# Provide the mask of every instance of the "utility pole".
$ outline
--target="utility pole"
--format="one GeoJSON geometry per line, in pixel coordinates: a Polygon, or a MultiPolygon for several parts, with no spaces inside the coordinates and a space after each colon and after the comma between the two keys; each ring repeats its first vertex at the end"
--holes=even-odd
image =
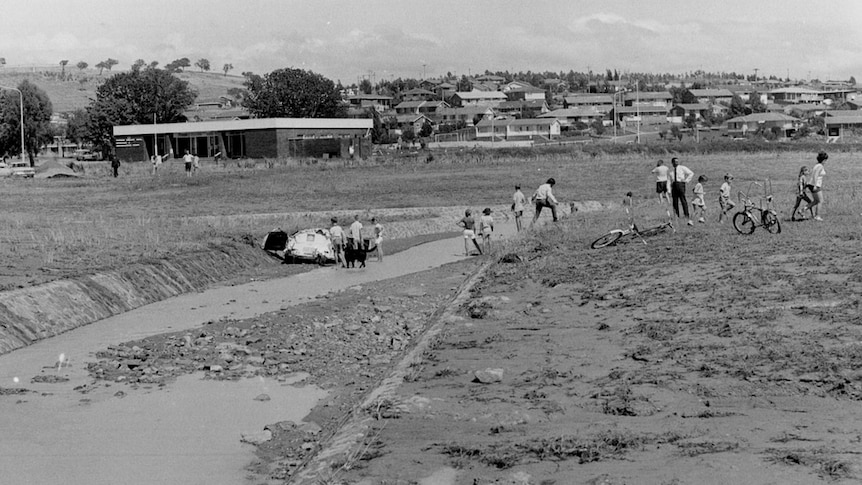
{"type": "Polygon", "coordinates": [[[754,68],[755,78],[755,82],[756,82],[758,78],[758,74],[759,68],[754,68]]]}
{"type": "Polygon", "coordinates": [[[422,64],[423,68],[423,80],[425,80],[426,76],[426,64],[424,63],[422,64]]]}

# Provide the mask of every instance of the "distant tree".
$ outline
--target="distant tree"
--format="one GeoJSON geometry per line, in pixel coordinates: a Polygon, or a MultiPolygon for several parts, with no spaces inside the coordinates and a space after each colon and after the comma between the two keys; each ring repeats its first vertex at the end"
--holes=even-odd
{"type": "Polygon", "coordinates": [[[415,139],[416,138],[416,134],[412,127],[410,127],[410,128],[402,132],[402,139],[403,141],[412,143],[415,139]]]}
{"type": "Polygon", "coordinates": [[[148,68],[142,70],[119,73],[107,79],[96,91],[96,97],[87,108],[86,139],[101,149],[105,153],[113,152],[113,127],[119,125],[142,124],[150,124],[154,122],[167,123],[187,121],[183,113],[193,102],[197,95],[186,81],[181,80],[165,70],[148,68]]]}
{"type": "Polygon", "coordinates": [[[78,69],[83,71],[85,69],[89,66],[87,62],[81,61],[77,63],[76,66],[78,69]]]}
{"type": "Polygon", "coordinates": [[[154,69],[158,66],[159,62],[157,61],[153,61],[149,63],[148,67],[154,69]]]}
{"type": "Polygon", "coordinates": [[[247,96],[248,92],[244,89],[236,87],[232,87],[227,90],[227,95],[235,99],[236,101],[241,103],[243,99],[247,96]]]}
{"type": "Polygon", "coordinates": [[[689,129],[689,130],[693,130],[695,129],[697,125],[697,121],[696,117],[694,113],[690,113],[689,115],[685,117],[684,122],[685,127],[689,129]]]}
{"type": "Polygon", "coordinates": [[[467,75],[462,75],[457,84],[457,91],[463,92],[467,91],[471,91],[472,87],[472,84],[466,76],[467,75]]]}
{"type": "Polygon", "coordinates": [[[85,109],[78,109],[67,115],[66,120],[67,120],[65,132],[65,137],[75,143],[79,144],[87,140],[88,134],[89,115],[85,109]]]}
{"type": "Polygon", "coordinates": [[[70,62],[67,60],[62,60],[58,63],[61,65],[61,74],[65,79],[65,69],[66,65],[70,62]]]}
{"type": "Polygon", "coordinates": [[[683,134],[679,127],[680,126],[674,125],[671,128],[671,137],[676,138],[681,141],[683,137],[683,134]]]}
{"type": "Polygon", "coordinates": [[[222,69],[224,73],[224,75],[225,77],[230,70],[234,69],[234,67],[232,64],[228,63],[224,64],[222,69]]]}
{"type": "Polygon", "coordinates": [[[428,121],[425,121],[419,133],[420,138],[421,137],[427,137],[432,135],[433,133],[433,128],[432,124],[428,121]]]}
{"type": "Polygon", "coordinates": [[[342,103],[340,95],[331,80],[313,72],[291,68],[282,68],[274,71],[262,77],[257,75],[248,76],[245,83],[248,93],[242,104],[257,118],[282,117],[309,118],[334,118],[346,116],[346,109],[342,103]]]}
{"type": "Polygon", "coordinates": [[[199,68],[202,72],[207,71],[207,73],[210,69],[210,62],[208,59],[202,58],[195,62],[195,66],[199,68]]]}
{"type": "MultiPolygon", "coordinates": [[[[54,110],[50,99],[46,93],[36,85],[25,79],[17,87],[23,96],[24,114],[24,144],[31,166],[34,166],[35,157],[42,145],[50,141],[53,135],[50,122],[54,110]]],[[[9,91],[4,97],[0,98],[0,119],[4,125],[0,129],[0,153],[13,154],[19,153],[21,144],[20,104],[20,98],[17,92],[9,91]]]]}
{"type": "Polygon", "coordinates": [[[730,114],[732,117],[745,116],[747,107],[746,109],[745,103],[739,95],[734,92],[730,104],[730,114]]]}
{"type": "Polygon", "coordinates": [[[100,69],[99,73],[100,77],[104,69],[106,69],[110,71],[114,65],[118,65],[118,61],[115,59],[109,58],[105,60],[98,63],[95,67],[100,69]]]}
{"type": "Polygon", "coordinates": [[[856,80],[854,76],[850,76],[848,83],[852,86],[855,86],[856,84],[856,80]]]}
{"type": "Polygon", "coordinates": [[[749,105],[752,113],[761,113],[766,112],[767,109],[766,106],[761,99],[760,94],[756,91],[752,91],[749,96],[749,105]]]}
{"type": "Polygon", "coordinates": [[[600,120],[595,120],[591,125],[596,135],[600,136],[605,132],[605,128],[603,122],[600,120]]]}
{"type": "Polygon", "coordinates": [[[177,59],[169,63],[165,66],[165,70],[169,72],[169,73],[173,73],[182,72],[184,68],[190,67],[191,63],[189,59],[184,57],[185,58],[177,59]]]}
{"type": "Polygon", "coordinates": [[[366,78],[361,80],[359,84],[359,91],[365,94],[371,94],[373,91],[373,87],[370,81],[366,78]]]}
{"type": "Polygon", "coordinates": [[[138,59],[131,65],[131,69],[134,71],[138,71],[142,68],[146,66],[146,61],[143,59],[138,59]]]}

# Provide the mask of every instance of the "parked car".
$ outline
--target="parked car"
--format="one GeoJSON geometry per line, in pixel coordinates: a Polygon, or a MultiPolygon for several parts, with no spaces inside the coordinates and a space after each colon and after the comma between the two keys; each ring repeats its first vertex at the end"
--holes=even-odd
{"type": "Polygon", "coordinates": [[[12,161],[8,164],[13,176],[27,178],[31,178],[35,176],[35,169],[29,165],[26,161],[12,161]]]}
{"type": "Polygon", "coordinates": [[[0,159],[0,177],[7,177],[11,176],[13,172],[12,171],[10,167],[4,162],[0,159]]]}
{"type": "Polygon", "coordinates": [[[79,149],[75,151],[75,159],[78,161],[97,161],[102,159],[101,153],[99,152],[92,151],[88,149],[79,149]]]}
{"type": "Polygon", "coordinates": [[[328,229],[320,228],[300,230],[288,236],[279,229],[272,231],[265,236],[262,245],[263,249],[273,255],[282,259],[287,263],[303,261],[314,262],[322,265],[335,262],[335,256],[328,229]]]}

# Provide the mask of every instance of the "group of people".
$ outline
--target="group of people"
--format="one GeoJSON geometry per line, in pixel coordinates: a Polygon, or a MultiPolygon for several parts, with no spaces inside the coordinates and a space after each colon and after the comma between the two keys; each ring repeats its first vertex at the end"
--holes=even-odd
{"type": "MultiPolygon", "coordinates": [[[[688,168],[680,164],[678,158],[674,157],[671,161],[671,167],[667,167],[662,160],[658,160],[656,167],[651,170],[656,178],[656,190],[660,202],[666,202],[672,205],[676,217],[680,217],[680,211],[685,216],[688,225],[693,225],[693,217],[705,224],[706,208],[704,184],[708,182],[707,175],[700,175],[693,189],[692,214],[690,214],[686,194],[686,187],[693,179],[695,174],[688,168]]],[[[822,221],[818,211],[822,198],[822,187],[825,170],[823,164],[828,158],[828,154],[821,152],[817,156],[817,164],[810,170],[805,166],[801,167],[798,177],[796,191],[796,202],[790,219],[794,221],[806,219],[804,212],[809,212],[812,219],[822,221]],[[808,204],[804,207],[800,207],[803,201],[808,204]]],[[[732,197],[731,184],[734,177],[727,172],[718,192],[719,213],[718,222],[722,223],[735,206],[732,197]]]]}
{"type": "Polygon", "coordinates": [[[347,268],[347,263],[345,252],[346,249],[365,251],[371,249],[376,253],[378,262],[383,262],[383,250],[382,245],[384,230],[383,224],[379,223],[376,217],[372,217],[370,221],[372,225],[374,238],[375,248],[365,248],[363,244],[362,232],[363,226],[359,219],[358,213],[348,228],[347,232],[340,226],[336,217],[331,217],[331,226],[329,230],[330,238],[335,256],[336,264],[337,269],[340,262],[342,268],[347,268]]]}
{"type": "MultiPolygon", "coordinates": [[[[477,222],[472,215],[472,210],[466,209],[464,217],[457,222],[463,231],[465,255],[469,255],[471,250],[470,246],[471,242],[480,255],[491,251],[491,239],[494,229],[494,224],[491,207],[482,210],[482,215],[477,222]]],[[[553,194],[554,178],[549,178],[545,183],[540,185],[529,199],[534,206],[535,210],[531,225],[537,221],[544,207],[550,209],[553,221],[557,223],[558,219],[557,207],[559,203],[553,194]]],[[[528,201],[521,189],[521,185],[516,185],[512,200],[511,209],[514,214],[516,229],[519,233],[523,229],[522,220],[524,212],[527,207],[528,201]]]]}

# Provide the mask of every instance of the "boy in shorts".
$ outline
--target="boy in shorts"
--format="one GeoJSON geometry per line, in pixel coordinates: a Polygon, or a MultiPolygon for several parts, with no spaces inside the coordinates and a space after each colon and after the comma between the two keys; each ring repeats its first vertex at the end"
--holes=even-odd
{"type": "Polygon", "coordinates": [[[705,210],[704,189],[703,184],[707,182],[707,177],[703,175],[698,177],[697,183],[693,189],[694,199],[692,202],[693,210],[693,216],[698,218],[698,222],[705,223],[705,210]]]}
{"type": "Polygon", "coordinates": [[[465,250],[465,256],[470,256],[469,247],[469,241],[471,241],[478,251],[481,256],[482,250],[476,239],[476,223],[472,216],[472,210],[467,209],[464,216],[458,223],[463,229],[464,244],[465,250]]]}
{"type": "Polygon", "coordinates": [[[657,163],[657,166],[650,172],[656,175],[656,190],[660,203],[666,201],[669,205],[671,201],[668,188],[669,184],[668,179],[668,174],[669,168],[664,165],[664,161],[660,159],[657,163]]]}
{"type": "Polygon", "coordinates": [[[728,173],[724,175],[724,182],[721,186],[719,192],[719,198],[720,212],[718,222],[723,223],[724,218],[729,217],[728,213],[736,206],[731,197],[731,182],[734,178],[728,173]]]}

